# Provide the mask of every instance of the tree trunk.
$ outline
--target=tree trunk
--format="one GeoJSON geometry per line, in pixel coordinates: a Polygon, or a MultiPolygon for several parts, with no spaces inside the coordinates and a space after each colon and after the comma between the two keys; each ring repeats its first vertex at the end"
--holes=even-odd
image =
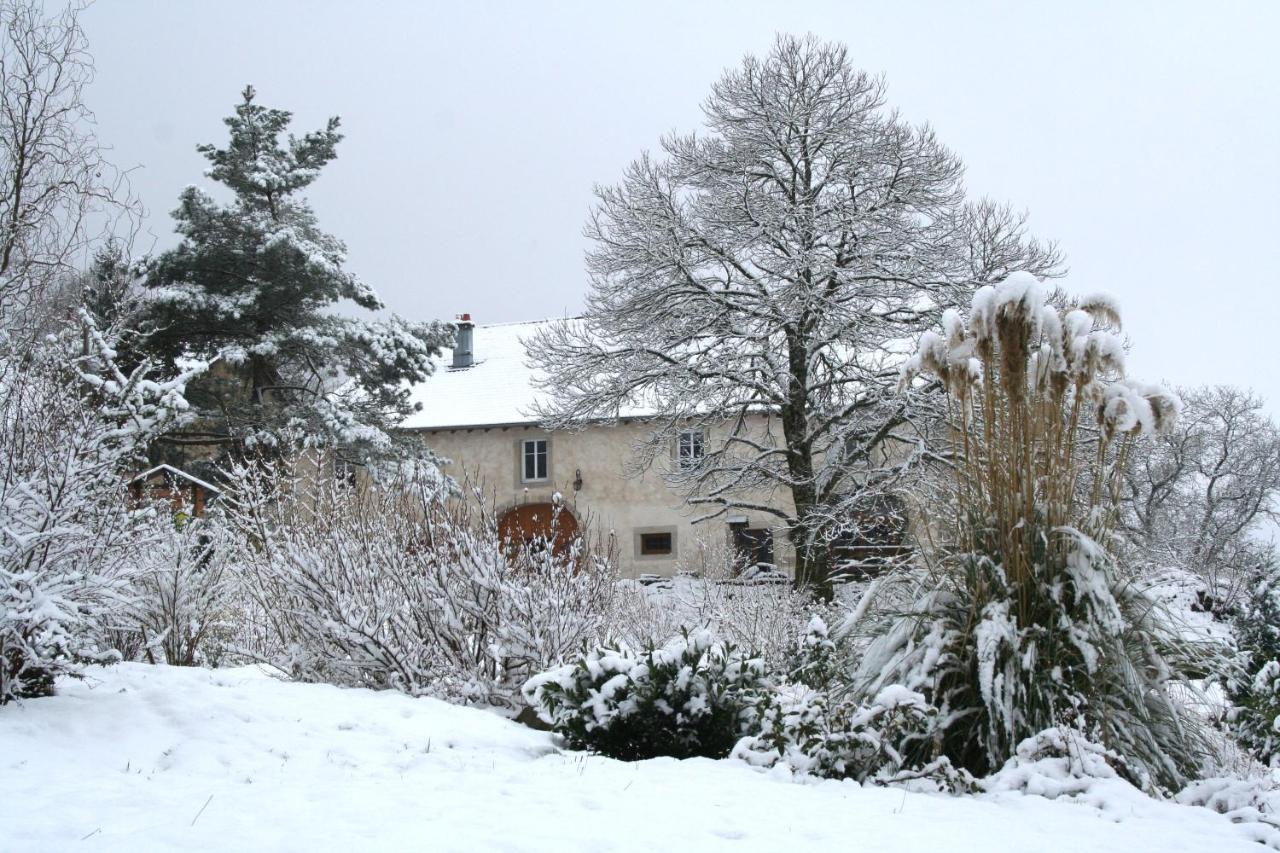
{"type": "Polygon", "coordinates": [[[808,433],[808,350],[804,329],[802,324],[787,331],[790,380],[789,399],[782,409],[781,420],[784,438],[788,450],[787,457],[793,502],[796,510],[796,520],[789,533],[796,557],[795,584],[811,589],[820,599],[829,600],[834,596],[825,547],[819,547],[815,542],[816,514],[819,508],[815,478],[812,441],[808,433]]]}
{"type": "Polygon", "coordinates": [[[265,406],[270,402],[269,397],[271,393],[281,393],[273,390],[280,384],[280,374],[272,362],[264,357],[255,355],[250,358],[251,404],[258,406],[265,406]]]}
{"type": "Polygon", "coordinates": [[[814,515],[818,508],[815,489],[812,484],[794,486],[792,490],[793,500],[796,506],[796,522],[790,527],[789,536],[795,551],[795,586],[808,589],[819,599],[829,601],[834,597],[834,587],[830,574],[829,550],[823,544],[815,542],[816,525],[814,515]]]}

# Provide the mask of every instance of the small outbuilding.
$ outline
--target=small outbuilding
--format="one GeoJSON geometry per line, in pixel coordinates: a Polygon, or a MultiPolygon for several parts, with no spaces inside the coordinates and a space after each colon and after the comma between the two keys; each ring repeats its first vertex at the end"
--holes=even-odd
{"type": "Polygon", "coordinates": [[[221,492],[219,488],[189,473],[170,465],[161,464],[128,480],[129,495],[136,503],[146,499],[171,501],[175,513],[183,513],[192,517],[203,516],[208,505],[217,499],[221,492]]]}

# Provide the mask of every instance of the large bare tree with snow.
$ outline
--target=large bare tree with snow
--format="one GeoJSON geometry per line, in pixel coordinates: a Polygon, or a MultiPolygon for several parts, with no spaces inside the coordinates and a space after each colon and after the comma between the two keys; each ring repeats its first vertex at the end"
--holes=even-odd
{"type": "Polygon", "coordinates": [[[79,19],[79,3],[49,15],[41,2],[6,0],[0,4],[0,308],[8,330],[30,315],[26,310],[43,293],[85,261],[94,241],[124,218],[136,220],[137,207],[124,191],[124,175],[107,162],[92,131],[93,116],[83,100],[83,91],[92,79],[93,67],[79,19]]]}
{"type": "Polygon", "coordinates": [[[1268,564],[1273,546],[1266,541],[1266,525],[1280,520],[1280,429],[1266,413],[1264,401],[1254,393],[1228,385],[1181,390],[1184,408],[1176,429],[1156,440],[1150,452],[1132,460],[1125,473],[1125,529],[1143,563],[1159,567],[1190,570],[1204,582],[1208,607],[1223,613],[1239,602],[1258,570],[1268,564]]]}
{"type": "Polygon", "coordinates": [[[93,249],[93,231],[133,212],[91,132],[91,115],[81,97],[93,71],[74,7],[49,14],[39,2],[0,0],[0,702],[49,692],[56,676],[75,673],[81,663],[113,656],[99,641],[122,605],[127,567],[149,544],[124,500],[123,481],[149,440],[180,417],[185,407],[182,390],[186,377],[157,377],[146,363],[125,370],[117,357],[117,340],[67,298],[67,276],[93,249]]]}
{"type": "Polygon", "coordinates": [[[1044,277],[1060,271],[1057,249],[1027,237],[1024,216],[994,203],[965,204],[961,161],[925,126],[912,126],[886,107],[884,81],[854,68],[844,47],[808,38],[779,37],[767,57],[749,56],[718,80],[704,106],[706,132],[663,137],[660,157],[645,153],[628,167],[620,184],[600,187],[585,233],[594,244],[586,259],[591,282],[584,319],[550,326],[529,343],[530,357],[544,374],[549,400],[539,413],[552,428],[611,420],[635,406],[661,412],[637,458],[642,468],[666,456],[680,432],[698,428],[708,437],[700,465],[675,466],[670,476],[706,520],[740,507],[774,515],[789,532],[797,553],[797,581],[826,587],[831,520],[854,516],[832,508],[864,502],[900,474],[911,454],[892,449],[896,433],[908,429],[913,414],[894,392],[903,340],[912,339],[959,293],[1020,268],[1044,277]],[[758,496],[785,493],[789,503],[758,496]]]}

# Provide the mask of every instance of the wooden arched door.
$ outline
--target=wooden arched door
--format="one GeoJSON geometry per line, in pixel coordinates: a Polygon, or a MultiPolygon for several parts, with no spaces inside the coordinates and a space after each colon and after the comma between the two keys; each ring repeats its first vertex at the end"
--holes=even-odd
{"type": "Polygon", "coordinates": [[[578,535],[578,524],[576,519],[566,507],[556,506],[549,502],[519,505],[505,512],[499,519],[498,530],[500,538],[504,541],[533,548],[545,547],[548,542],[556,553],[562,553],[578,535]]]}

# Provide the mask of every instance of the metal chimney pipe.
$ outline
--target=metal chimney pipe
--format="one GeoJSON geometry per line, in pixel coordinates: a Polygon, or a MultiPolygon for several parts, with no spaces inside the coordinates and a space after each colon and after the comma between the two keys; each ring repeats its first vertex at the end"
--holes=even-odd
{"type": "Polygon", "coordinates": [[[455,326],[456,331],[452,365],[454,369],[466,368],[474,365],[473,338],[474,325],[468,312],[458,316],[455,326]]]}

